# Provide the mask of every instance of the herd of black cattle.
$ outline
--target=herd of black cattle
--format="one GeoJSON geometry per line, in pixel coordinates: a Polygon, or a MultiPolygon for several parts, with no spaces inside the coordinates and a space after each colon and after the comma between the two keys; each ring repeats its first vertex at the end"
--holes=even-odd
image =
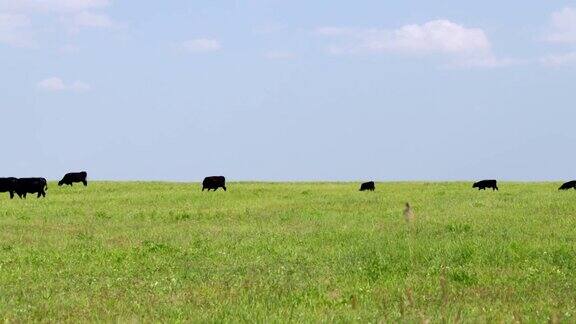
{"type": "MultiPolygon", "coordinates": [[[[15,193],[21,198],[26,198],[27,194],[37,194],[38,198],[46,196],[46,190],[48,190],[47,181],[45,178],[21,178],[10,177],[6,178],[0,178],[0,192],[9,192],[11,200],[13,198],[15,193]]],[[[82,183],[87,187],[87,173],[83,171],[81,172],[67,173],[58,183],[59,186],[65,185],[73,185],[73,183],[82,183]]]]}
{"type": "MultiPolygon", "coordinates": [[[[478,190],[484,190],[487,188],[498,191],[499,189],[497,185],[497,180],[484,180],[473,183],[472,188],[478,188],[478,190]]],[[[375,183],[372,181],[361,184],[360,191],[375,191],[375,183]]],[[[576,191],[576,180],[575,180],[564,183],[557,190],[562,190],[575,189],[576,191]]]]}
{"type": "MultiPolygon", "coordinates": [[[[22,198],[26,198],[27,194],[37,194],[38,198],[46,196],[46,191],[48,188],[46,178],[21,178],[10,177],[6,178],[0,178],[0,192],[9,192],[11,200],[15,194],[22,198]]],[[[65,174],[63,178],[58,182],[58,186],[67,185],[71,186],[75,183],[81,183],[87,187],[87,172],[83,171],[81,172],[74,172],[65,174]]],[[[226,192],[225,177],[221,176],[211,176],[204,178],[202,185],[202,191],[207,190],[211,190],[215,191],[221,187],[226,192]]],[[[472,187],[483,191],[487,188],[498,191],[497,180],[483,180],[474,183],[472,187]]],[[[375,191],[375,181],[361,183],[360,191],[375,191]]],[[[567,182],[561,185],[560,190],[576,189],[576,180],[567,182]]]]}
{"type": "MultiPolygon", "coordinates": [[[[472,188],[476,188],[479,190],[484,190],[487,188],[498,191],[499,189],[497,185],[497,180],[484,180],[473,183],[472,188]]],[[[375,191],[375,183],[372,181],[361,184],[360,191],[375,191]]],[[[564,183],[557,189],[562,190],[575,189],[576,191],[576,180],[575,180],[564,183]]]]}

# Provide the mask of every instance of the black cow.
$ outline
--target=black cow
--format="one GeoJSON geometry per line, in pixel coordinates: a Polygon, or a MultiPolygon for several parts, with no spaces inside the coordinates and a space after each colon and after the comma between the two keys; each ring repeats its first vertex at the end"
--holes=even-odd
{"type": "Polygon", "coordinates": [[[491,188],[494,192],[494,190],[498,190],[497,183],[497,181],[495,180],[483,180],[481,181],[476,182],[473,184],[473,188],[478,188],[478,190],[484,190],[487,188],[491,188]]]}
{"type": "Polygon", "coordinates": [[[576,181],[574,180],[572,181],[570,181],[563,184],[561,186],[558,190],[562,190],[575,189],[576,191],[576,181]]]}
{"type": "Polygon", "coordinates": [[[368,182],[362,183],[359,191],[374,191],[375,189],[375,185],[374,181],[370,181],[368,182]]]}
{"type": "Polygon", "coordinates": [[[87,173],[84,171],[80,172],[74,172],[65,174],[63,178],[58,182],[58,186],[67,185],[73,186],[73,183],[78,183],[80,182],[84,184],[84,186],[87,186],[87,173]]]}
{"type": "Polygon", "coordinates": [[[21,198],[26,198],[28,193],[37,193],[37,198],[43,197],[47,196],[45,190],[49,189],[48,188],[46,178],[21,178],[17,179],[16,186],[16,190],[17,195],[21,198]]]}
{"type": "Polygon", "coordinates": [[[9,192],[10,196],[10,200],[14,198],[14,194],[16,187],[17,178],[11,177],[7,178],[0,178],[0,192],[9,192]]]}
{"type": "Polygon", "coordinates": [[[225,192],[226,190],[225,181],[225,177],[223,176],[209,176],[211,177],[206,177],[203,181],[202,185],[203,185],[202,191],[206,190],[207,188],[209,192],[211,188],[215,191],[220,187],[224,189],[225,192]]]}

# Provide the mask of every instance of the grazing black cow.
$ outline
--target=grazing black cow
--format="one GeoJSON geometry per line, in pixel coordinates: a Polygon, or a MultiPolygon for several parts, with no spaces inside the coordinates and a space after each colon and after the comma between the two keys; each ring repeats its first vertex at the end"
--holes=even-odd
{"type": "Polygon", "coordinates": [[[37,193],[37,198],[44,197],[46,196],[46,192],[44,191],[48,189],[47,182],[45,178],[21,178],[17,179],[16,186],[16,191],[17,195],[21,198],[26,198],[28,193],[37,193]]]}
{"type": "Polygon", "coordinates": [[[225,192],[226,190],[225,181],[225,177],[223,176],[209,176],[211,177],[206,177],[203,181],[202,185],[203,185],[202,191],[206,190],[207,188],[209,192],[211,188],[215,191],[220,187],[224,189],[225,192]]]}
{"type": "Polygon", "coordinates": [[[10,200],[14,198],[14,193],[16,189],[16,186],[17,178],[11,177],[7,178],[0,178],[0,192],[9,192],[10,196],[10,200]]]}
{"type": "Polygon", "coordinates": [[[561,186],[558,190],[562,190],[575,189],[576,191],[576,180],[572,180],[574,181],[570,181],[563,184],[561,186]]]}
{"type": "Polygon", "coordinates": [[[359,191],[374,191],[375,189],[375,185],[374,181],[370,181],[368,182],[362,183],[359,191]]]}
{"type": "Polygon", "coordinates": [[[63,179],[58,182],[58,186],[67,185],[73,186],[73,183],[78,183],[80,182],[84,184],[84,186],[87,186],[87,173],[84,171],[80,172],[76,172],[68,173],[64,175],[63,179]]]}
{"type": "Polygon", "coordinates": [[[484,190],[487,188],[491,188],[494,192],[494,190],[498,190],[497,183],[497,181],[495,180],[483,180],[481,181],[476,182],[473,184],[473,188],[478,188],[478,190],[484,190]]]}

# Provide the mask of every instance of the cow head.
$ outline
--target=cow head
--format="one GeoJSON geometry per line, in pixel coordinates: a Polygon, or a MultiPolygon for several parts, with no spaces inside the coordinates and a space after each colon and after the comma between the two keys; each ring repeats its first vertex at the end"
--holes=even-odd
{"type": "Polygon", "coordinates": [[[473,188],[477,188],[478,187],[478,183],[474,183],[472,187],[473,188]]]}
{"type": "Polygon", "coordinates": [[[62,186],[64,184],[63,180],[61,180],[58,182],[58,186],[62,186]]]}

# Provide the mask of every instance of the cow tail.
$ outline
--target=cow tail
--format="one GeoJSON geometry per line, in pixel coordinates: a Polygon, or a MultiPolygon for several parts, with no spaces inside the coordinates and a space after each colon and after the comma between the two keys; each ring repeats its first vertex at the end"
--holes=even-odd
{"type": "Polygon", "coordinates": [[[46,181],[45,183],[45,184],[44,188],[45,186],[44,190],[48,190],[48,186],[46,181]]]}

